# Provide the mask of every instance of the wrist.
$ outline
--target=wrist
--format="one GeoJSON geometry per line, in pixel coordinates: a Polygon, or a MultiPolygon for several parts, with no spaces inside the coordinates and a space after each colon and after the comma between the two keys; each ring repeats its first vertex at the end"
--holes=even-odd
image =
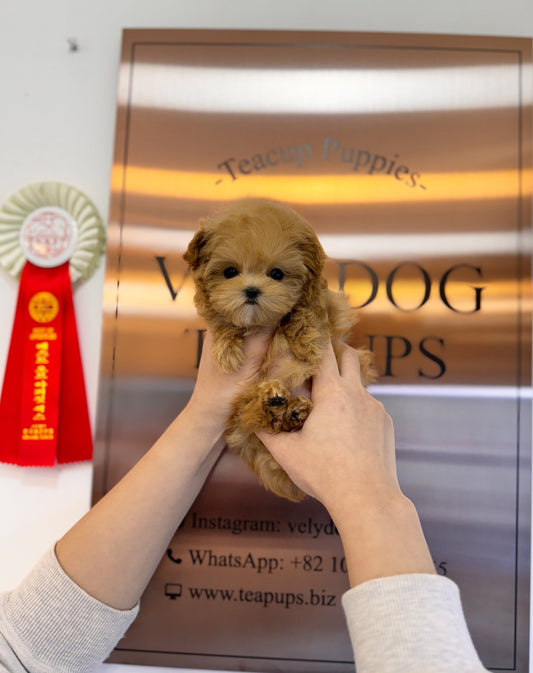
{"type": "Polygon", "coordinates": [[[375,578],[411,573],[435,573],[435,568],[423,532],[417,511],[413,503],[399,491],[367,502],[353,499],[350,503],[346,502],[332,514],[343,544],[351,587],[375,578]]]}
{"type": "Polygon", "coordinates": [[[191,444],[204,446],[208,449],[212,448],[223,437],[226,421],[223,416],[205,410],[202,405],[197,404],[191,399],[173,422],[168,429],[170,433],[180,435],[180,444],[191,444]]]}
{"type": "Polygon", "coordinates": [[[372,519],[379,515],[385,517],[403,514],[407,516],[412,510],[414,503],[406,497],[398,486],[394,488],[374,488],[363,491],[358,488],[353,488],[350,483],[346,489],[338,488],[321,500],[335,522],[338,529],[351,530],[354,525],[365,526],[372,519]]]}

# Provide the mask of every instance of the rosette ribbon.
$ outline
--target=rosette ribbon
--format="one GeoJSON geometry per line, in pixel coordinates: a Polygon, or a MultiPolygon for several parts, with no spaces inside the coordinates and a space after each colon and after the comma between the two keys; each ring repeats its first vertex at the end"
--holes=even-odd
{"type": "Polygon", "coordinates": [[[13,275],[18,275],[21,266],[19,290],[0,403],[0,461],[23,466],[48,466],[92,459],[93,450],[91,430],[72,291],[72,278],[78,282],[90,275],[103,249],[104,236],[101,220],[89,200],[72,187],[56,183],[41,183],[26,188],[11,198],[0,213],[0,262],[13,275]]]}

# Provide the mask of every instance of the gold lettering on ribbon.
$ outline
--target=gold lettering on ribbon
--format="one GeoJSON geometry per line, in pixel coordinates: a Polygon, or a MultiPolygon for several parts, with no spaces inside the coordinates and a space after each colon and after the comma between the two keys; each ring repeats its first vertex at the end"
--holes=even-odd
{"type": "Polygon", "coordinates": [[[35,342],[34,359],[35,365],[33,383],[33,407],[32,426],[22,429],[22,440],[54,440],[54,428],[47,425],[46,409],[50,354],[49,349],[49,342],[57,340],[57,333],[53,327],[34,327],[28,339],[35,342]]]}

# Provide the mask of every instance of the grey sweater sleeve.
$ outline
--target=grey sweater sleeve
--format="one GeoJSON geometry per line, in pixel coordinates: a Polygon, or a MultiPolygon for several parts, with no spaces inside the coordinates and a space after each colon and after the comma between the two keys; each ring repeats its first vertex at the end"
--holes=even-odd
{"type": "Polygon", "coordinates": [[[126,611],[118,610],[103,604],[89,595],[69,578],[58,563],[54,551],[50,550],[16,589],[0,595],[0,662],[20,661],[12,670],[36,673],[87,673],[105,659],[137,615],[138,606],[126,611]]]}
{"type": "Polygon", "coordinates": [[[366,582],[346,592],[342,599],[354,652],[357,673],[472,673],[486,672],[479,659],[471,639],[464,616],[458,586],[446,577],[427,574],[411,574],[377,579],[366,582]]]}

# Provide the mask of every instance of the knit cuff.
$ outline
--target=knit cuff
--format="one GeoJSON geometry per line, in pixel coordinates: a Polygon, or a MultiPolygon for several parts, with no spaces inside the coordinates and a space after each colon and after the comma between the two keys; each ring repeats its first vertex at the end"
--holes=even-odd
{"type": "Polygon", "coordinates": [[[431,671],[435,673],[476,673],[485,671],[474,648],[465,620],[457,585],[446,577],[429,574],[407,574],[371,580],[353,588],[344,594],[342,600],[354,651],[357,673],[387,673],[391,672],[414,673],[431,671]]]}
{"type": "Polygon", "coordinates": [[[87,673],[105,659],[136,617],[139,606],[123,611],[107,606],[88,594],[68,577],[59,564],[52,548],[34,568],[17,589],[0,596],[0,620],[3,611],[7,621],[2,627],[6,638],[26,669],[32,673],[87,673]]]}

